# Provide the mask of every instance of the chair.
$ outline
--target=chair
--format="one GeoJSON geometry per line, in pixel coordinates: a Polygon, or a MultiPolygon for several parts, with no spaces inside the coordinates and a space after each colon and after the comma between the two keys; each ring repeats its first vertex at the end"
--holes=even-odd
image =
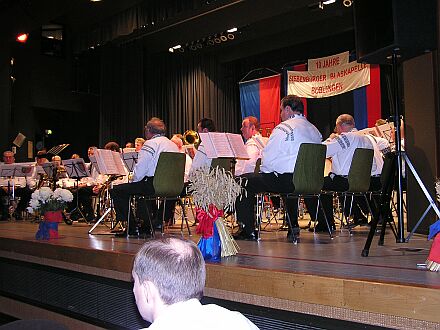
{"type": "Polygon", "coordinates": [[[348,183],[349,187],[347,191],[341,192],[344,199],[342,210],[341,230],[344,224],[344,220],[346,201],[347,197],[351,197],[349,213],[347,217],[347,227],[351,233],[351,228],[348,224],[348,218],[351,216],[354,198],[356,196],[360,196],[364,198],[371,215],[371,208],[366,195],[369,190],[374,151],[373,149],[357,148],[354,153],[350,167],[348,178],[348,183]]]}
{"type": "Polygon", "coordinates": [[[225,169],[227,171],[231,171],[232,174],[234,174],[235,166],[235,161],[234,159],[229,157],[224,157],[226,158],[213,158],[211,163],[211,167],[214,168],[218,167],[221,168],[225,169]]]}
{"type": "MultiPolygon", "coordinates": [[[[300,146],[293,174],[293,182],[295,190],[287,195],[287,198],[298,198],[298,203],[301,197],[305,198],[310,197],[317,197],[318,201],[317,205],[316,214],[317,215],[320,208],[324,215],[330,238],[333,238],[332,231],[322,204],[321,199],[322,190],[324,182],[324,171],[326,155],[326,146],[322,144],[303,143],[300,146]]],[[[287,217],[290,226],[291,225],[289,217],[287,217]]]]}
{"type": "MultiPolygon", "coordinates": [[[[186,217],[185,207],[180,196],[183,190],[184,186],[185,154],[173,152],[162,152],[159,157],[153,180],[153,185],[155,192],[155,194],[151,196],[135,195],[131,195],[129,201],[129,205],[131,205],[132,199],[136,197],[144,197],[145,203],[149,200],[163,201],[164,205],[167,200],[176,200],[182,208],[183,215],[183,219],[185,222],[188,230],[188,234],[191,235],[187,215],[186,217]]],[[[151,217],[148,211],[148,216],[150,224],[151,235],[154,237],[154,229],[151,217]]],[[[162,222],[163,223],[165,215],[165,207],[163,207],[162,222]]],[[[130,210],[129,208],[128,217],[128,225],[130,222],[130,210]]],[[[181,232],[183,235],[183,220],[181,226],[181,232]]],[[[129,229],[127,225],[127,233],[129,229]]],[[[164,226],[162,226],[162,234],[163,230],[164,226]]]]}
{"type": "Polygon", "coordinates": [[[372,199],[378,212],[375,215],[371,223],[370,231],[361,255],[364,257],[368,256],[370,247],[379,221],[382,221],[382,227],[378,245],[383,245],[385,233],[386,225],[388,222],[396,238],[397,238],[397,230],[391,210],[390,206],[395,179],[396,163],[396,157],[395,153],[389,153],[385,155],[385,159],[381,175],[381,190],[376,192],[372,192],[372,199]]]}

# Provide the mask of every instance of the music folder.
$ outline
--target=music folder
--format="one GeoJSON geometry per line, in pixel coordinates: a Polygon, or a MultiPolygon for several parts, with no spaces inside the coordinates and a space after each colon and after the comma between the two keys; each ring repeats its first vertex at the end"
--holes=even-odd
{"type": "MultiPolygon", "coordinates": [[[[121,157],[119,153],[111,150],[101,149],[96,149],[94,155],[96,162],[97,167],[100,174],[111,175],[118,175],[123,176],[127,174],[121,157]]],[[[93,165],[95,164],[92,159],[92,157],[89,157],[93,165]]]]}
{"type": "Polygon", "coordinates": [[[91,176],[87,169],[84,159],[80,158],[76,158],[78,159],[73,159],[63,160],[62,162],[67,173],[69,178],[74,179],[78,179],[91,176]]]}
{"type": "Polygon", "coordinates": [[[210,132],[206,133],[199,133],[201,139],[205,147],[206,153],[208,158],[214,158],[229,157],[241,159],[248,159],[250,158],[245,147],[243,140],[240,134],[227,133],[219,132],[210,132]]]}
{"type": "Polygon", "coordinates": [[[130,151],[128,152],[125,150],[130,148],[125,148],[122,154],[121,153],[121,158],[122,158],[129,172],[133,172],[134,170],[135,165],[137,164],[138,158],[138,153],[135,151],[130,151]]]}
{"type": "Polygon", "coordinates": [[[55,167],[53,163],[51,162],[46,162],[48,163],[43,163],[41,166],[46,174],[48,178],[53,178],[54,170],[55,167]]]}

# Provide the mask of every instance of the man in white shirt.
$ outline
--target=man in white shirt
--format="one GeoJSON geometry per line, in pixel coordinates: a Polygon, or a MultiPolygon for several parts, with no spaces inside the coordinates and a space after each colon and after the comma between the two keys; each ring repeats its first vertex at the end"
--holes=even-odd
{"type": "Polygon", "coordinates": [[[246,140],[245,147],[250,158],[248,160],[238,159],[235,168],[235,175],[238,176],[247,173],[253,173],[255,169],[256,163],[260,157],[261,159],[262,151],[267,143],[268,138],[262,137],[259,132],[260,124],[257,118],[253,116],[250,116],[243,119],[241,130],[243,138],[246,140]]]}
{"type": "Polygon", "coordinates": [[[135,257],[132,273],[134,281],[133,291],[138,309],[144,320],[152,323],[148,329],[164,329],[199,330],[210,329],[258,330],[256,326],[244,316],[238,312],[230,311],[215,304],[203,305],[199,301],[203,295],[203,290],[205,285],[206,273],[205,264],[202,254],[194,243],[177,237],[170,237],[146,241],[135,257]],[[188,315],[195,315],[195,317],[188,317],[188,315]]]}
{"type": "MultiPolygon", "coordinates": [[[[302,101],[299,97],[292,95],[288,95],[282,99],[280,104],[282,122],[274,128],[267,144],[262,152],[261,173],[249,173],[242,176],[247,182],[246,188],[247,194],[236,201],[237,220],[244,225],[243,230],[233,237],[237,239],[256,240],[256,235],[254,234],[255,226],[255,217],[254,213],[255,199],[255,194],[262,192],[286,193],[294,191],[293,179],[293,173],[300,145],[303,143],[321,143],[322,137],[320,133],[316,127],[306,120],[303,114],[304,108],[302,101]]],[[[299,228],[297,218],[297,200],[288,199],[286,204],[288,214],[292,227],[288,236],[293,238],[299,235],[299,228]]]]}
{"type": "MultiPolygon", "coordinates": [[[[160,118],[153,117],[148,122],[145,128],[146,141],[138,154],[138,161],[134,169],[132,182],[115,186],[110,193],[113,200],[117,220],[122,221],[127,220],[129,196],[133,194],[138,194],[147,196],[154,195],[153,179],[160,153],[165,152],[179,152],[177,146],[166,137],[166,126],[160,118]]],[[[130,231],[127,235],[137,235],[136,225],[130,221],[129,227],[130,231]]],[[[134,216],[130,216],[130,220],[134,220],[134,216]]]]}
{"type": "MultiPolygon", "coordinates": [[[[353,157],[356,148],[360,148],[373,149],[372,142],[363,134],[358,132],[355,126],[354,118],[348,114],[342,114],[336,120],[336,133],[324,142],[327,147],[326,157],[331,158],[332,162],[331,172],[324,179],[324,190],[335,191],[345,191],[349,189],[348,180],[348,175],[353,157]]],[[[323,194],[321,198],[324,209],[331,228],[334,229],[332,196],[328,194],[323,194]]],[[[328,231],[322,212],[318,211],[318,223],[314,231],[328,231]]],[[[316,201],[310,200],[308,203],[308,208],[312,218],[315,219],[316,201]]],[[[353,210],[354,218],[358,218],[362,217],[359,208],[355,207],[353,210]]]]}

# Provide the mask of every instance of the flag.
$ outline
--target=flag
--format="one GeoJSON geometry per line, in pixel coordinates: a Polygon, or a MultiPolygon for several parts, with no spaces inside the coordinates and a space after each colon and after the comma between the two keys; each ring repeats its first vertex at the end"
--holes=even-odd
{"type": "Polygon", "coordinates": [[[263,129],[267,128],[272,129],[280,122],[280,91],[281,75],[277,75],[239,83],[240,97],[240,101],[242,117],[244,119],[245,117],[252,116],[258,118],[263,129]]]}

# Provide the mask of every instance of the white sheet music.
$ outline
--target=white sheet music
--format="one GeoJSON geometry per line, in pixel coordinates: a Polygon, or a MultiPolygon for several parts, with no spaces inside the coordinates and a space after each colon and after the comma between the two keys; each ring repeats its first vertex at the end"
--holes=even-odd
{"type": "Polygon", "coordinates": [[[237,134],[230,133],[212,132],[207,133],[199,133],[200,137],[205,147],[208,158],[232,157],[235,158],[250,159],[245,148],[241,135],[237,134]]]}
{"type": "Polygon", "coordinates": [[[102,149],[96,149],[95,152],[94,157],[97,163],[100,174],[115,175],[126,175],[125,169],[120,156],[118,152],[102,149]]]}
{"type": "Polygon", "coordinates": [[[67,172],[69,178],[79,178],[87,177],[91,176],[87,169],[84,160],[81,158],[76,158],[78,159],[73,159],[63,160],[63,164],[67,172]]]}

